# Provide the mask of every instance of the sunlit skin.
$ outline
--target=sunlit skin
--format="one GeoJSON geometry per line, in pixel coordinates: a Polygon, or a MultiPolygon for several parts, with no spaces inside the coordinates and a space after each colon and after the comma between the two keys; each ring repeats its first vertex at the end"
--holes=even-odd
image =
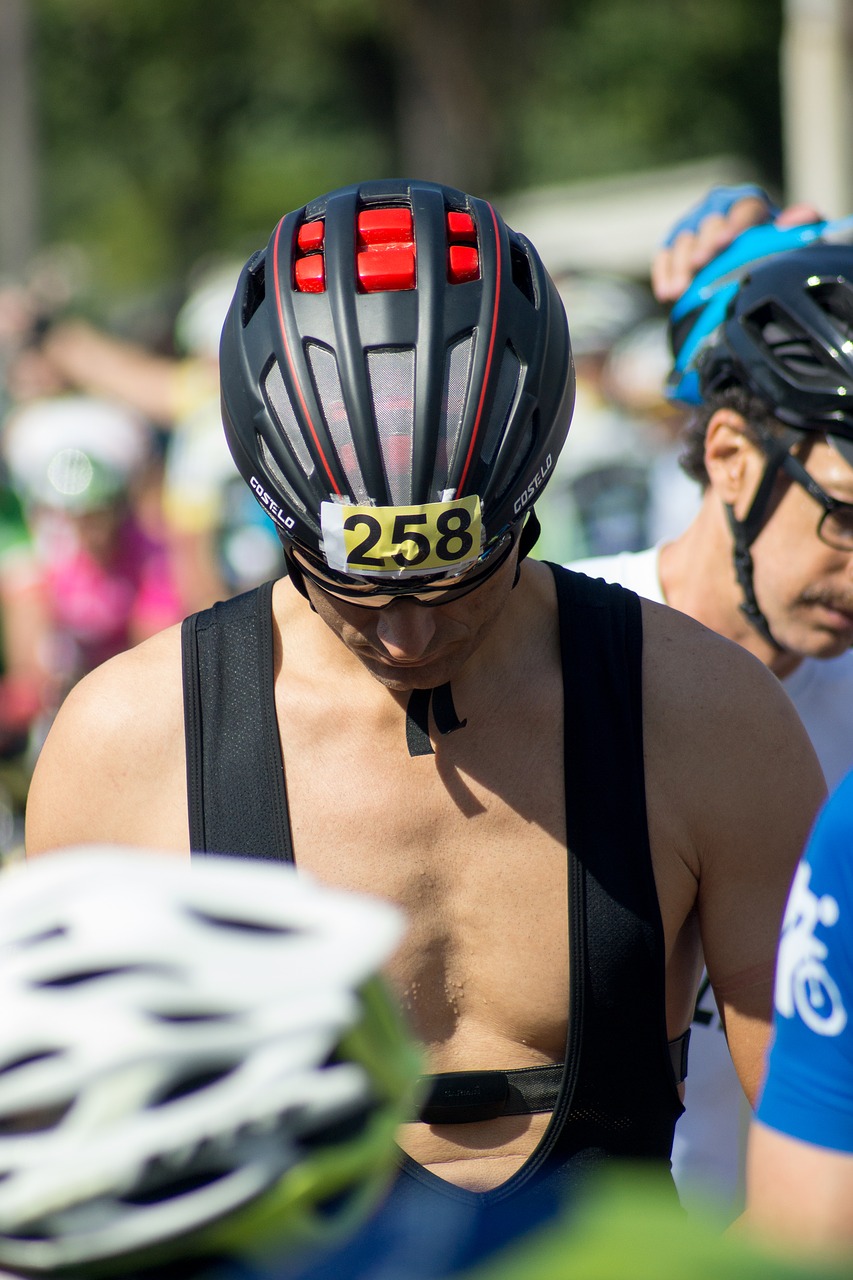
{"type": "MultiPolygon", "coordinates": [[[[763,452],[745,436],[743,419],[737,414],[723,409],[712,417],[706,437],[706,463],[711,481],[696,519],[680,538],[662,548],[660,560],[661,581],[666,601],[754,653],[780,678],[791,673],[804,657],[829,658],[838,656],[853,644],[853,553],[831,548],[818,537],[817,528],[823,509],[801,486],[781,476],[765,524],[752,546],[755,595],[780,649],[775,649],[746,619],[740,609],[743,596],[732,565],[732,536],[725,516],[725,504],[731,503],[739,519],[746,515],[766,462],[763,452]]],[[[853,469],[825,439],[817,437],[798,457],[826,492],[841,501],[853,503],[853,469]]]]}

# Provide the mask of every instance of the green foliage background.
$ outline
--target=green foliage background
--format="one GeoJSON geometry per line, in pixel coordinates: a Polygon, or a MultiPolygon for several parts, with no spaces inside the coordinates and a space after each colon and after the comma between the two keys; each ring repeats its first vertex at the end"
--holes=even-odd
{"type": "Polygon", "coordinates": [[[120,293],[182,280],[196,260],[219,251],[244,255],[265,241],[278,215],[321,191],[361,178],[413,172],[492,194],[724,154],[744,156],[771,185],[780,178],[778,51],[782,0],[484,0],[133,0],[31,0],[42,167],[43,239],[80,244],[90,255],[92,280],[120,293]]]}

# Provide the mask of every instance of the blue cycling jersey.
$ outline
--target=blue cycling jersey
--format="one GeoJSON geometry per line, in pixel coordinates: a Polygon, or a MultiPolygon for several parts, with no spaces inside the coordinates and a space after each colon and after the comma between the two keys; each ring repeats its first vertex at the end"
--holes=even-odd
{"type": "Polygon", "coordinates": [[[815,1145],[853,1154],[853,771],[847,775],[822,809],[793,882],[780,938],[775,991],[774,1037],[757,1118],[769,1127],[815,1145]]]}

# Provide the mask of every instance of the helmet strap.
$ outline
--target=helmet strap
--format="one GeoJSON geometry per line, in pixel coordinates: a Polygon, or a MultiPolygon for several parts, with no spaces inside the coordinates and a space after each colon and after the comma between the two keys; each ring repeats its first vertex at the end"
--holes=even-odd
{"type": "Polygon", "coordinates": [[[434,754],[429,734],[429,713],[431,705],[436,729],[440,735],[445,736],[466,726],[467,719],[459,720],[454,704],[450,681],[431,689],[413,689],[409,696],[406,713],[406,739],[409,755],[413,757],[434,754]]]}
{"type": "Polygon", "coordinates": [[[513,590],[518,583],[520,577],[521,563],[530,553],[538,540],[541,533],[541,528],[535,510],[531,508],[521,531],[519,539],[519,552],[516,567],[515,577],[513,583],[513,590]]]}
{"type": "Polygon", "coordinates": [[[290,552],[286,543],[282,540],[283,551],[289,578],[296,590],[307,600],[312,611],[316,612],[314,605],[305,586],[304,577],[301,569],[295,559],[290,552]]]}
{"type": "Polygon", "coordinates": [[[743,520],[737,520],[732,504],[726,504],[725,510],[733,541],[733,561],[736,577],[743,595],[739,609],[751,626],[778,651],[783,650],[770,630],[769,625],[757,601],[754,585],[754,568],[750,548],[765,523],[767,509],[779,473],[791,448],[801,439],[801,432],[789,429],[779,436],[761,432],[758,440],[767,458],[767,463],[749,509],[743,520]]]}

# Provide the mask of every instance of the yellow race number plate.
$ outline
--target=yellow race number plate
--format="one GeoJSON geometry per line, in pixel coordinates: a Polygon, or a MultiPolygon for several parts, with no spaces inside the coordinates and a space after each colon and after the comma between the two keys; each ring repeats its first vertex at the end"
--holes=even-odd
{"type": "Polygon", "coordinates": [[[479,557],[482,546],[482,522],[479,496],[406,507],[385,507],[324,502],[321,506],[321,520],[325,558],[330,567],[349,575],[398,576],[456,572],[479,557]]]}

